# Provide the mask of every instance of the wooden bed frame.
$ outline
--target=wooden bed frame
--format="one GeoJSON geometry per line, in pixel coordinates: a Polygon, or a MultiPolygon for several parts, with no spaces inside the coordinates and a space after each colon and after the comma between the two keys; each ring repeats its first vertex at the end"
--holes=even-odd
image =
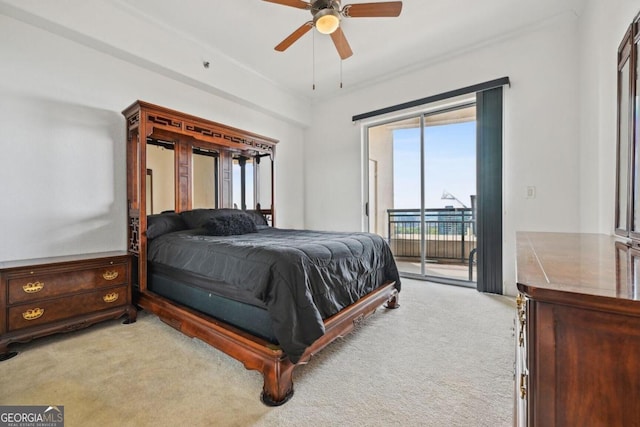
{"type": "MultiPolygon", "coordinates": [[[[193,148],[210,148],[219,152],[219,207],[232,207],[232,183],[231,178],[232,156],[240,153],[245,157],[268,156],[274,160],[276,140],[144,102],[138,101],[123,111],[127,127],[128,249],[134,258],[134,263],[137,267],[137,293],[137,305],[155,314],[166,323],[190,337],[196,337],[243,363],[247,369],[260,371],[263,375],[264,383],[261,400],[270,407],[280,405],[289,400],[293,393],[292,375],[295,366],[306,363],[313,355],[336,339],[350,332],[385,302],[387,308],[398,308],[398,293],[393,282],[389,282],[362,298],[356,303],[325,320],[325,334],[307,349],[298,363],[294,365],[279,347],[262,339],[202,313],[164,298],[147,289],[146,189],[145,178],[147,173],[146,154],[147,137],[156,138],[173,142],[175,149],[175,211],[180,212],[192,208],[191,184],[192,180],[192,166],[191,155],[193,148]]],[[[271,207],[260,209],[275,226],[273,179],[273,162],[271,162],[271,207]]]]}

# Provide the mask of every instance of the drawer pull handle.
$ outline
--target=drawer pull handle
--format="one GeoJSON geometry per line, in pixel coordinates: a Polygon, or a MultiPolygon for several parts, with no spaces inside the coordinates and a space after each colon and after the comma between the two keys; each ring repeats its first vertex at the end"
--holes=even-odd
{"type": "Polygon", "coordinates": [[[28,321],[34,320],[39,318],[43,315],[45,310],[41,308],[33,308],[35,309],[30,309],[22,313],[23,318],[28,321]]]}
{"type": "Polygon", "coordinates": [[[22,286],[24,292],[27,293],[36,293],[40,291],[44,288],[44,282],[37,281],[35,282],[30,282],[22,286]]]}
{"type": "Polygon", "coordinates": [[[110,293],[103,296],[103,300],[107,303],[111,303],[114,302],[118,299],[119,295],[117,292],[112,292],[114,293],[110,293]]]}
{"type": "Polygon", "coordinates": [[[118,271],[105,271],[102,276],[106,280],[113,280],[117,278],[119,274],[118,271]]]}

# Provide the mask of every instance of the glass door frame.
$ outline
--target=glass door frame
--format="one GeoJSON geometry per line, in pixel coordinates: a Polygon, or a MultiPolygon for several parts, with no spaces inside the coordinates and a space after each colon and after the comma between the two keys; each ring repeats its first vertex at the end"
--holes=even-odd
{"type": "Polygon", "coordinates": [[[378,116],[376,120],[364,120],[361,125],[362,139],[362,168],[362,181],[363,185],[362,192],[364,210],[362,214],[362,231],[370,231],[369,196],[369,143],[369,132],[370,128],[412,119],[418,119],[420,128],[420,252],[420,274],[400,271],[400,276],[459,286],[475,288],[477,282],[440,276],[431,276],[426,274],[425,261],[426,256],[425,195],[425,120],[426,116],[469,107],[476,105],[476,93],[470,93],[461,96],[423,105],[419,108],[405,111],[398,114],[378,116]]]}

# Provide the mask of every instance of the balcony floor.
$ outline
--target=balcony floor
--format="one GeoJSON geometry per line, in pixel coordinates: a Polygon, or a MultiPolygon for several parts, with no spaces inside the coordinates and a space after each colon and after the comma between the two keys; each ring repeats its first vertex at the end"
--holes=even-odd
{"type": "MultiPolygon", "coordinates": [[[[468,281],[469,279],[469,270],[467,264],[446,262],[441,263],[437,262],[427,262],[425,265],[425,272],[427,276],[431,276],[468,281]]],[[[396,260],[397,267],[400,272],[415,274],[421,274],[421,266],[419,260],[412,261],[406,260],[396,260]]],[[[477,268],[475,264],[473,267],[473,278],[475,282],[477,275],[477,268]]]]}

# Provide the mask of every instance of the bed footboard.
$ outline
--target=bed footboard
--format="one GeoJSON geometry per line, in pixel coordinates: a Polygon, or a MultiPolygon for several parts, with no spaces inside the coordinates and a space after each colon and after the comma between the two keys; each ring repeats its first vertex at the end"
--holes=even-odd
{"type": "Polygon", "coordinates": [[[190,337],[196,337],[243,363],[246,369],[261,371],[264,381],[261,397],[262,402],[269,406],[278,406],[287,402],[293,396],[293,370],[297,366],[308,362],[310,358],[336,339],[349,333],[386,301],[387,308],[397,308],[398,291],[394,288],[395,282],[388,282],[344,310],[325,320],[325,334],[308,347],[298,363],[294,365],[280,348],[275,345],[187,307],[180,305],[149,291],[140,294],[138,304],[143,308],[157,315],[164,322],[190,337]]]}

